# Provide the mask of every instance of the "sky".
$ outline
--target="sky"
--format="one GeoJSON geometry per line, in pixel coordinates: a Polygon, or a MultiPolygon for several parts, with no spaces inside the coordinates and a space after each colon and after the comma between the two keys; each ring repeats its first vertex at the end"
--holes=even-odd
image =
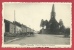
{"type": "Polygon", "coordinates": [[[58,22],[59,22],[59,21],[61,18],[65,27],[71,27],[71,23],[72,19],[71,21],[72,17],[72,11],[71,13],[72,9],[72,4],[70,3],[65,3],[57,2],[59,3],[55,2],[56,3],[50,2],[5,2],[3,3],[2,4],[3,8],[2,12],[3,18],[8,20],[12,22],[14,21],[14,16],[15,18],[15,20],[20,23],[25,25],[37,31],[39,31],[41,29],[40,25],[41,19],[48,20],[49,21],[51,17],[52,4],[53,5],[54,4],[55,9],[56,17],[55,17],[58,22]]]}

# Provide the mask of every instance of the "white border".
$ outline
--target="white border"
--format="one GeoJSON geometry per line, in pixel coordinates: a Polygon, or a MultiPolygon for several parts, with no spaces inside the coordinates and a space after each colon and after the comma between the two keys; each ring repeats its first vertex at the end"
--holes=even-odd
{"type": "MultiPolygon", "coordinates": [[[[2,46],[3,48],[8,48],[8,47],[11,47],[11,48],[37,48],[37,47],[46,48],[47,46],[48,48],[71,48],[72,47],[72,22],[71,22],[71,26],[70,26],[70,45],[56,45],[55,46],[51,44],[50,46],[49,44],[42,44],[42,45],[41,44],[26,44],[26,45],[18,45],[18,44],[4,44],[4,27],[3,26],[4,25],[4,14],[3,13],[5,13],[3,12],[3,8],[4,8],[4,3],[65,3],[65,4],[68,3],[71,4],[71,14],[72,14],[72,3],[71,2],[4,2],[2,3],[2,46]]],[[[72,15],[71,16],[72,17],[72,15]]],[[[71,19],[73,19],[71,18],[71,19]]],[[[72,21],[72,20],[71,21],[72,21]]]]}

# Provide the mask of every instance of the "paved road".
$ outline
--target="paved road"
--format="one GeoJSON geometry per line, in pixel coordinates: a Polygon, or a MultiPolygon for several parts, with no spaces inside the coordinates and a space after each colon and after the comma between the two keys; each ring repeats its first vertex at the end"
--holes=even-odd
{"type": "Polygon", "coordinates": [[[21,39],[10,42],[9,44],[70,44],[70,38],[64,38],[63,35],[52,35],[40,34],[35,34],[35,36],[27,37],[25,37],[21,39]]]}

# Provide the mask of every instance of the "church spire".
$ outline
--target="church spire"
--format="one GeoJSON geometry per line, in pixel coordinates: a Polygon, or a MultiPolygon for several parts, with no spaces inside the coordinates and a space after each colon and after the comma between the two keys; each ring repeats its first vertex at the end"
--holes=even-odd
{"type": "Polygon", "coordinates": [[[52,7],[52,12],[55,12],[54,8],[55,10],[54,5],[54,3],[52,7]]]}
{"type": "Polygon", "coordinates": [[[54,5],[53,3],[51,14],[51,18],[54,18],[55,20],[55,11],[54,8],[55,10],[54,5]]]}

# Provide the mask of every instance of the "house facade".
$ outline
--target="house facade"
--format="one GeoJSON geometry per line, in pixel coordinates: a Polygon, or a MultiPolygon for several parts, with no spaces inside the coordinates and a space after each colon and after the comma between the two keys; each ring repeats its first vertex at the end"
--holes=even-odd
{"type": "Polygon", "coordinates": [[[11,22],[5,19],[4,19],[5,31],[7,33],[14,33],[14,24],[11,22]]]}
{"type": "Polygon", "coordinates": [[[27,26],[26,26],[22,24],[21,26],[22,30],[22,33],[26,33],[27,31],[27,26]]]}
{"type": "Polygon", "coordinates": [[[20,22],[15,21],[11,22],[5,19],[4,19],[5,31],[5,33],[9,33],[10,35],[10,33],[14,34],[25,33],[30,32],[34,32],[33,29],[30,28],[24,25],[19,23],[20,22]]]}

